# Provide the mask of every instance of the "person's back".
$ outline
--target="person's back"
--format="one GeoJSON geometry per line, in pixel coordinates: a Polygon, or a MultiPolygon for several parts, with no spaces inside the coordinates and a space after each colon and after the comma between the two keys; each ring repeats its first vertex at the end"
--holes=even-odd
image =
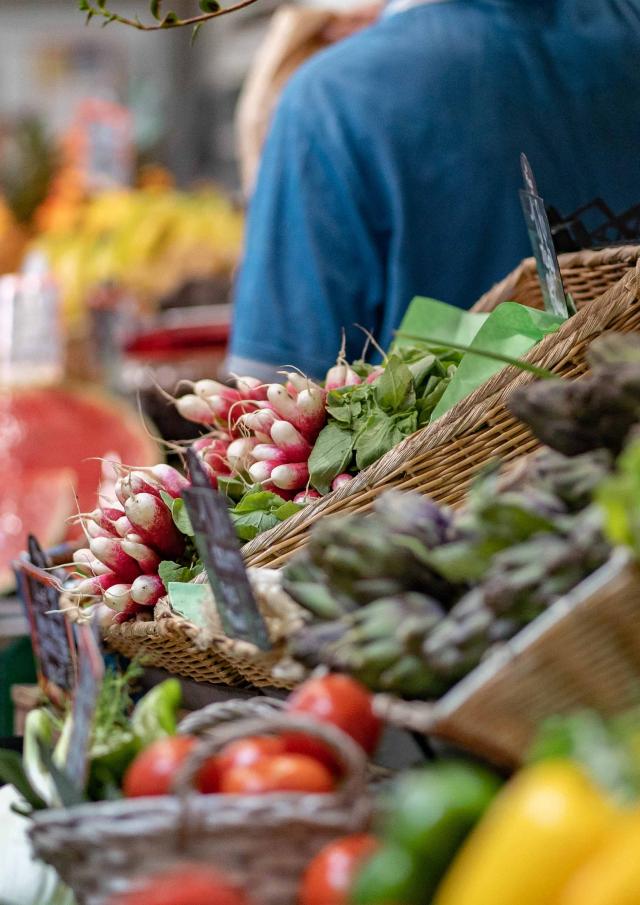
{"type": "MultiPolygon", "coordinates": [[[[440,0],[385,16],[380,23],[316,57],[294,77],[283,98],[269,139],[250,216],[245,260],[238,283],[231,364],[296,365],[320,377],[339,349],[341,328],[361,323],[386,347],[412,296],[423,293],[465,308],[530,252],[519,200],[521,151],[527,152],[545,200],[566,213],[600,194],[617,213],[640,200],[640,0],[440,0]]],[[[348,329],[348,357],[358,356],[364,338],[348,329]]]]}

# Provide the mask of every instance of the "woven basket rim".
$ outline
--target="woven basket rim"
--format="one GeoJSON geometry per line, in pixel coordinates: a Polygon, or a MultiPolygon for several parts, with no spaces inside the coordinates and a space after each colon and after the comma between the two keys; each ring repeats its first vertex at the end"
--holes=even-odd
{"type": "MultiPolygon", "coordinates": [[[[568,270],[576,268],[596,269],[605,266],[628,263],[631,267],[640,257],[640,244],[625,244],[595,249],[586,249],[574,252],[562,253],[558,257],[561,270],[568,270]]],[[[486,304],[494,300],[496,296],[503,297],[512,291],[524,274],[536,272],[536,262],[534,257],[529,257],[522,260],[520,264],[510,273],[481,296],[470,310],[483,310],[486,304]]]]}
{"type": "Polygon", "coordinates": [[[577,613],[581,607],[612,581],[624,574],[629,568],[638,571],[638,567],[630,551],[622,547],[616,547],[606,562],[556,601],[543,613],[517,633],[514,637],[458,682],[440,698],[432,701],[416,699],[405,700],[386,694],[376,694],[376,710],[380,716],[398,724],[393,718],[394,709],[399,716],[410,707],[414,710],[411,728],[426,732],[434,731],[440,721],[447,720],[479,690],[490,681],[494,680],[518,658],[554,628],[577,613]]]}
{"type": "MultiPolygon", "coordinates": [[[[106,628],[104,635],[106,641],[112,636],[135,641],[155,636],[177,638],[193,643],[192,635],[199,629],[194,623],[176,614],[164,616],[157,620],[135,622],[113,623],[106,628]]],[[[224,647],[228,648],[235,641],[220,632],[210,633],[211,643],[209,648],[224,647]]]]}
{"type": "MultiPolygon", "coordinates": [[[[535,376],[514,366],[505,366],[440,418],[408,437],[373,464],[359,473],[350,481],[318,500],[311,503],[282,523],[258,536],[243,547],[243,555],[250,564],[253,558],[285,538],[306,527],[326,510],[339,506],[344,501],[372,488],[395,471],[403,463],[459,436],[475,423],[497,402],[502,400],[514,389],[533,380],[535,376]]],[[[545,337],[523,359],[531,364],[551,369],[565,358],[574,344],[592,335],[617,312],[638,301],[638,290],[640,286],[640,247],[633,246],[636,250],[636,266],[591,304],[585,306],[555,332],[545,337]]]]}
{"type": "Polygon", "coordinates": [[[635,561],[630,551],[625,548],[614,548],[609,560],[552,604],[552,606],[514,636],[502,649],[498,650],[442,697],[438,701],[436,707],[436,719],[447,717],[480,686],[495,677],[557,625],[576,614],[583,605],[613,580],[623,574],[627,569],[635,567],[635,561]]]}

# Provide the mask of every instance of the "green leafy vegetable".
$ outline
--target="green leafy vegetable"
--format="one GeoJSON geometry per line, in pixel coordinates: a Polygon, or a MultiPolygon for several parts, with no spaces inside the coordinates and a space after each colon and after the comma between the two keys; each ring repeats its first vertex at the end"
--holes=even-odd
{"type": "Polygon", "coordinates": [[[145,748],[153,742],[163,737],[174,735],[177,729],[177,718],[182,696],[179,679],[171,678],[153,687],[140,701],[136,706],[131,717],[131,727],[141,747],[145,748]]]}
{"type": "Polygon", "coordinates": [[[415,402],[414,380],[412,374],[407,365],[402,362],[397,356],[393,355],[388,359],[385,369],[374,385],[375,398],[379,406],[386,411],[395,412],[410,405],[415,402]]]}
{"type": "Polygon", "coordinates": [[[193,537],[195,533],[190,521],[184,500],[181,498],[174,498],[164,491],[160,491],[160,496],[170,510],[174,523],[180,532],[186,536],[193,537]]]}
{"type": "Polygon", "coordinates": [[[158,575],[166,586],[171,582],[189,582],[202,572],[203,566],[200,561],[190,566],[184,566],[172,561],[162,561],[158,568],[158,575]]]}
{"type": "Polygon", "coordinates": [[[360,471],[379,459],[409,434],[415,430],[417,425],[417,412],[412,412],[413,420],[406,433],[401,430],[398,419],[380,411],[371,415],[361,428],[355,440],[356,462],[357,467],[360,471]]]}
{"type": "Polygon", "coordinates": [[[262,490],[250,489],[235,507],[229,510],[238,537],[244,541],[248,541],[299,511],[301,507],[291,502],[286,502],[277,494],[262,490]]]}
{"type": "Polygon", "coordinates": [[[339,423],[329,422],[323,429],[317,439],[309,459],[309,470],[311,484],[321,493],[327,493],[330,489],[332,480],[339,474],[345,471],[351,459],[355,441],[352,431],[342,428],[339,423]]]}
{"type": "Polygon", "coordinates": [[[618,458],[615,474],[603,482],[596,493],[596,500],[604,515],[604,532],[613,545],[628,546],[633,552],[635,557],[640,559],[640,437],[636,435],[632,438],[618,458]]]}

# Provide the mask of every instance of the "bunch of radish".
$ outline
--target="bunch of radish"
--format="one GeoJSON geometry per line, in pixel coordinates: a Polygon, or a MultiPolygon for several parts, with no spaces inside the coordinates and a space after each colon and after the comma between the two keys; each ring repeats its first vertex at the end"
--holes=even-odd
{"type": "Polygon", "coordinates": [[[88,547],[77,550],[73,557],[75,566],[82,579],[73,590],[78,600],[90,602],[100,599],[116,613],[115,622],[123,622],[152,607],[167,593],[157,571],[162,560],[179,560],[185,551],[186,539],[175,526],[171,511],[161,496],[162,491],[173,499],[178,498],[190,482],[172,466],[161,464],[148,468],[130,468],[121,465],[115,466],[121,474],[115,484],[115,500],[101,503],[94,511],[80,516],[88,547]]]}
{"type": "Polygon", "coordinates": [[[193,392],[174,400],[178,411],[186,419],[211,428],[211,434],[195,441],[193,447],[208,471],[214,487],[220,476],[237,475],[287,499],[305,502],[320,496],[315,490],[307,489],[309,478],[308,460],[315,440],[326,422],[325,400],[326,392],[320,385],[297,373],[286,373],[286,384],[262,384],[251,378],[238,378],[234,389],[210,380],[202,380],[192,385],[193,392]]]}

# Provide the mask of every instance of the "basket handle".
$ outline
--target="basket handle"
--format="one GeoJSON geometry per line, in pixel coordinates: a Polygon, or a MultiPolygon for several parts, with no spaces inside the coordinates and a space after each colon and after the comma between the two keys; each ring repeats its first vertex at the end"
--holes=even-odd
{"type": "Polygon", "coordinates": [[[268,717],[282,710],[285,704],[283,700],[266,696],[257,696],[247,699],[233,699],[226,701],[212,703],[201,709],[187,715],[180,723],[178,727],[178,734],[186,734],[199,735],[208,730],[212,730],[219,726],[228,722],[242,719],[268,717]]]}
{"type": "Polygon", "coordinates": [[[288,732],[301,732],[312,736],[327,744],[335,755],[342,769],[344,778],[338,790],[333,795],[347,802],[354,802],[366,794],[367,772],[367,760],[364,751],[345,733],[333,725],[322,723],[299,715],[274,713],[273,715],[240,720],[220,725],[203,738],[178,771],[173,784],[174,792],[186,802],[194,790],[194,779],[207,759],[216,754],[230,742],[251,736],[288,732]]]}

